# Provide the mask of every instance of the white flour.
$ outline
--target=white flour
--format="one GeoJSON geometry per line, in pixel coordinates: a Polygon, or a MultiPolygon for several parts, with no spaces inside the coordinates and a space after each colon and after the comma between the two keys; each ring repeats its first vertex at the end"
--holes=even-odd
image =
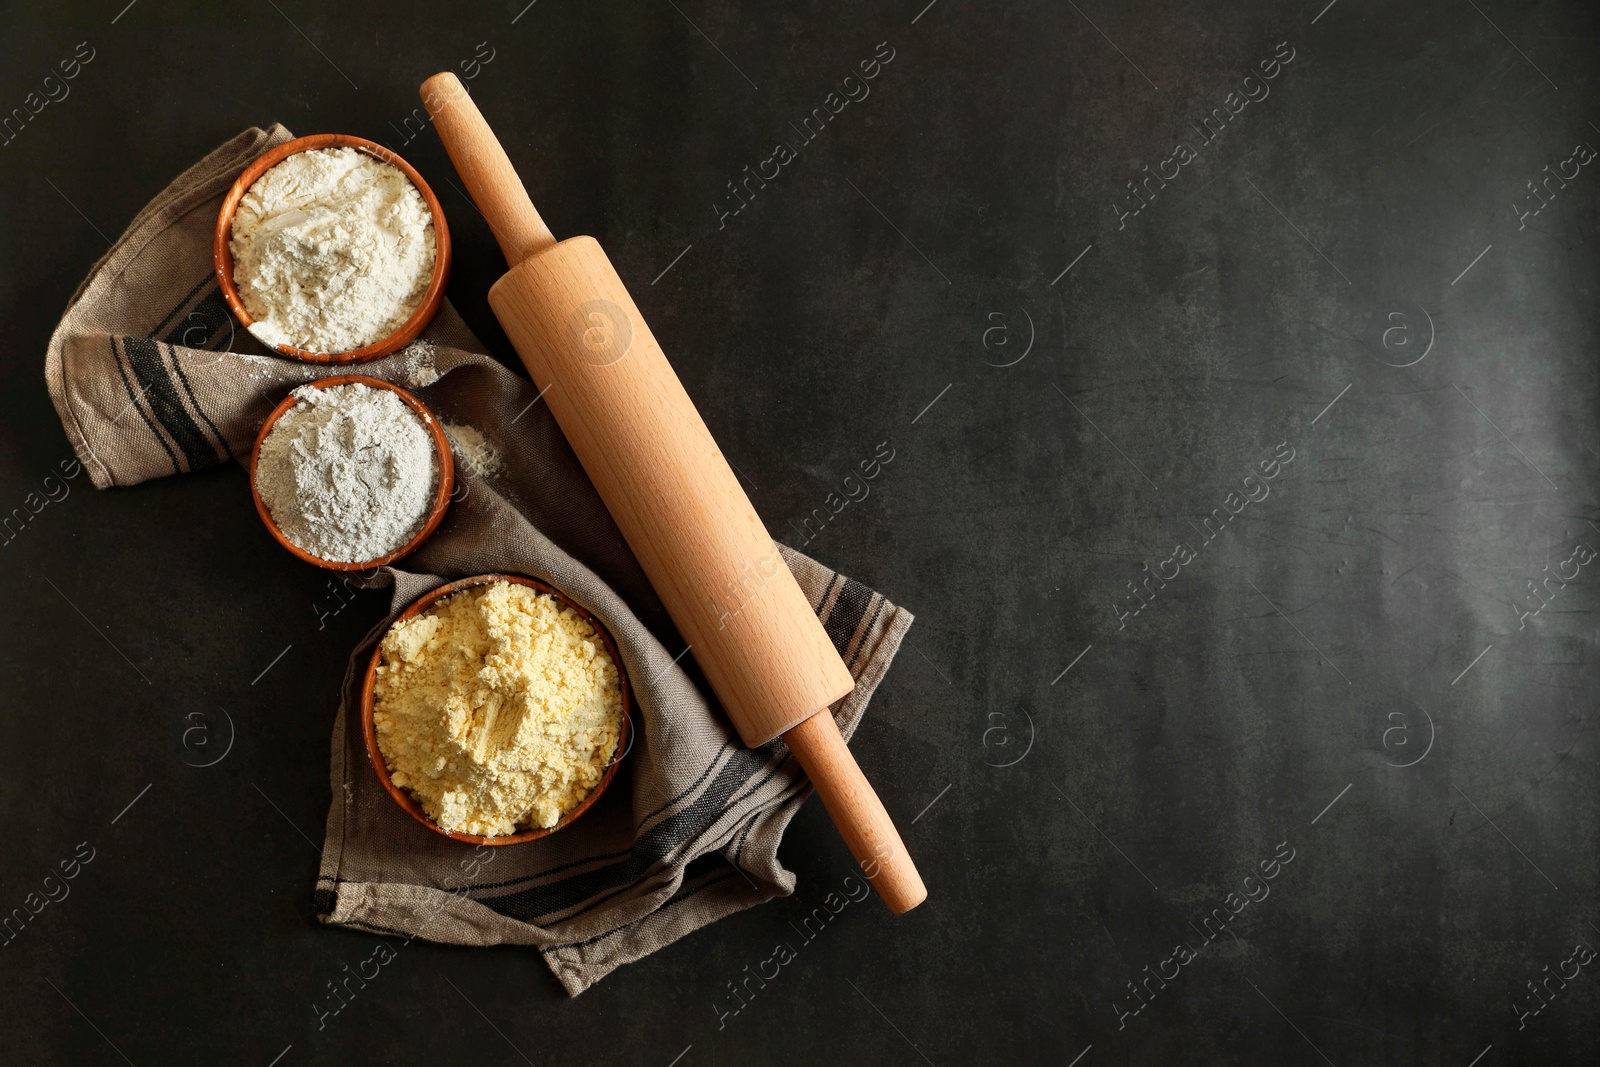
{"type": "Polygon", "coordinates": [[[356,382],[324,389],[303,386],[293,391],[299,402],[281,416],[263,442],[256,472],[256,485],[276,525],[291,542],[312,555],[332,562],[363,562],[379,558],[404,545],[424,523],[431,509],[439,477],[433,438],[419,417],[394,393],[356,382]]]}
{"type": "Polygon", "coordinates": [[[231,227],[235,286],[255,323],[249,328],[260,340],[328,354],[351,351],[379,341],[403,325],[422,300],[430,281],[436,255],[434,230],[428,205],[403,172],[350,147],[295,153],[265,172],[242,197],[231,227]]]}

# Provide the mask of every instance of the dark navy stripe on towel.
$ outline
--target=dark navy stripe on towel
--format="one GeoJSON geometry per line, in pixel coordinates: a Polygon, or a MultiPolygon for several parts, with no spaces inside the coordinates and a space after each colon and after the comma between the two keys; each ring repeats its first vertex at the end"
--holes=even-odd
{"type": "Polygon", "coordinates": [[[141,385],[140,390],[136,392],[128,378],[127,371],[117,350],[116,338],[108,338],[113,354],[114,363],[127,392],[130,406],[138,411],[140,416],[171,461],[174,475],[182,472],[181,464],[164,437],[139,401],[145,393],[145,387],[141,385]]]}
{"type": "Polygon", "coordinates": [[[231,339],[233,319],[223,297],[219,286],[203,297],[161,340],[168,344],[194,348],[209,348],[215,339],[224,332],[231,339]],[[231,327],[225,332],[222,327],[231,327]]]}
{"type": "Polygon", "coordinates": [[[214,448],[189,413],[178,394],[172,378],[166,371],[158,342],[150,338],[126,336],[122,339],[124,351],[153,413],[183,453],[189,470],[196,470],[221,461],[214,448]]]}
{"type": "Polygon", "coordinates": [[[859,626],[872,597],[872,591],[860,583],[846,577],[833,608],[824,624],[825,630],[842,658],[846,653],[851,640],[859,626]]]}

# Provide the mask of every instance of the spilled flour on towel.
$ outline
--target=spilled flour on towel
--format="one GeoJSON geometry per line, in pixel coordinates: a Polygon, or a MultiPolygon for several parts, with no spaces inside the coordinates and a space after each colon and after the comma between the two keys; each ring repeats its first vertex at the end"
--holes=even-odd
{"type": "Polygon", "coordinates": [[[434,363],[436,348],[431,342],[419,338],[400,350],[397,355],[403,358],[404,374],[408,386],[414,389],[429,386],[438,381],[440,375],[434,363]]]}
{"type": "Polygon", "coordinates": [[[443,423],[442,427],[453,447],[456,458],[480,477],[488,477],[498,474],[501,469],[501,453],[491,441],[477,429],[469,425],[443,423]]]}

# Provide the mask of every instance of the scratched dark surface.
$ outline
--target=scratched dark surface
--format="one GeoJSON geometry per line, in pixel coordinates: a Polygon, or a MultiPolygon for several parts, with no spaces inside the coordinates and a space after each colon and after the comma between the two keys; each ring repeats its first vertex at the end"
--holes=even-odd
{"type": "Polygon", "coordinates": [[[0,149],[3,509],[19,508],[69,450],[41,382],[46,337],[81,276],[140,207],[180,169],[248,124],[366,135],[399,149],[443,192],[458,250],[450,297],[503,358],[513,358],[484,301],[504,264],[431,131],[405,127],[423,76],[485,55],[471,84],[554,231],[602,240],[776,536],[883,591],[919,617],[854,744],[931,888],[927,904],[895,920],[875,901],[851,904],[809,942],[795,927],[852,868],[815,800],[784,842],[799,892],[700,931],[569,1001],[533,953],[413,945],[322,1027],[314,1006],[379,940],[311,920],[331,716],[347,651],[384,608],[370,593],[317,629],[325,579],[268,541],[237,467],[98,494],[83,479],[4,538],[0,905],[9,915],[85,841],[94,858],[0,950],[0,1061],[33,1064],[565,1063],[1560,1064],[1596,1062],[1600,938],[1594,605],[1600,587],[1596,369],[1597,9],[1586,3],[1456,0],[1210,4],[704,3],[315,4],[294,0],[199,8],[114,0],[2,15],[0,109],[18,108],[83,40],[95,57],[0,149]],[[238,728],[227,760],[195,769],[183,731],[224,709],[238,728]],[[863,498],[844,478],[884,441],[896,453],[863,498]],[[801,120],[847,89],[854,99],[806,142],[801,120]],[[773,176],[746,203],[727,187],[747,167],[773,176]]]}

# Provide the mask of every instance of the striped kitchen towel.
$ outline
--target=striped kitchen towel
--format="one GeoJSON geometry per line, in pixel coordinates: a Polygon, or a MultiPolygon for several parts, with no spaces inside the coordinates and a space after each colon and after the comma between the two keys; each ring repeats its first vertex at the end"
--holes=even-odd
{"type": "MultiPolygon", "coordinates": [[[[420,552],[360,580],[393,587],[391,616],[436,584],[473,574],[510,571],[534,576],[560,587],[600,618],[616,639],[637,697],[634,742],[615,783],[585,818],[559,834],[521,845],[489,848],[456,843],[417,825],[384,794],[366,757],[359,731],[359,680],[370,650],[389,620],[376,626],[350,659],[332,731],[332,801],[314,899],[318,920],[399,937],[469,945],[533,945],[571,994],[715,919],[794,890],[795,878],[776,857],[783,831],[811,789],[780,740],[747,750],[720,711],[657,598],[531,383],[495,361],[447,303],[417,344],[359,368],[359,372],[413,388],[446,423],[475,427],[502,458],[498,468],[477,472],[459,455],[455,498],[444,524],[420,552]]],[[[211,237],[222,196],[247,163],[292,135],[275,126],[243,132],[182,174],[139,214],[78,289],[49,344],[45,367],[49,392],[77,455],[98,487],[123,486],[245,458],[267,412],[295,385],[346,369],[278,359],[235,325],[212,274],[211,237]]],[[[849,738],[911,623],[911,613],[796,551],[783,554],[858,683],[832,710],[849,738]]]]}

